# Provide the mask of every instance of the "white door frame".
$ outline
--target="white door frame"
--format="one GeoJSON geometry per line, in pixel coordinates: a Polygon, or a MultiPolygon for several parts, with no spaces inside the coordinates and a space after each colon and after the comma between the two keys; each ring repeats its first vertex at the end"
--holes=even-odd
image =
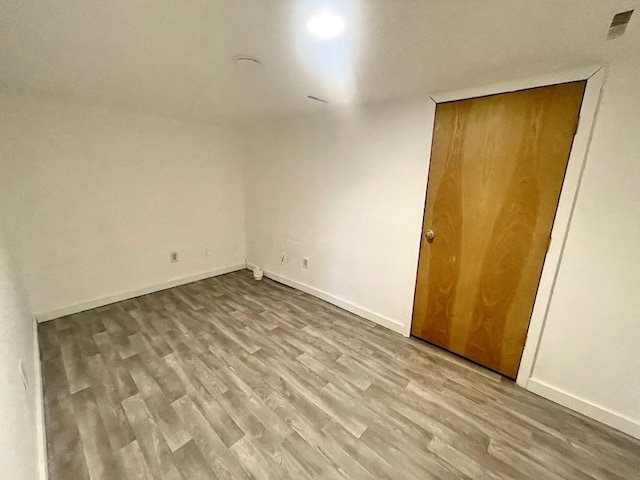
{"type": "Polygon", "coordinates": [[[430,98],[434,105],[430,110],[430,124],[435,125],[435,106],[439,103],[508,92],[575,81],[588,80],[581,108],[579,125],[574,139],[551,233],[552,240],[544,262],[517,377],[517,384],[526,388],[532,373],[545,323],[565,245],[570,223],[573,213],[590,145],[594,125],[606,76],[606,69],[602,66],[596,65],[537,77],[442,93],[431,94],[430,98]]]}

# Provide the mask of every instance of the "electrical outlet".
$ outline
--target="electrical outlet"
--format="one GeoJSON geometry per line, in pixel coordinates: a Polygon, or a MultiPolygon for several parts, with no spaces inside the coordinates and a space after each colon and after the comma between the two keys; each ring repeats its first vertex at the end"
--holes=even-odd
{"type": "Polygon", "coordinates": [[[19,369],[23,384],[25,390],[26,392],[29,388],[29,384],[27,375],[24,369],[23,361],[19,361],[19,369]]]}
{"type": "Polygon", "coordinates": [[[309,268],[309,259],[308,257],[304,257],[302,263],[302,268],[308,270],[309,268]]]}
{"type": "Polygon", "coordinates": [[[210,256],[210,249],[207,247],[205,247],[204,250],[204,255],[206,256],[210,256]]]}
{"type": "Polygon", "coordinates": [[[179,261],[179,257],[178,252],[171,252],[170,255],[170,261],[171,263],[175,263],[179,261]]]}
{"type": "Polygon", "coordinates": [[[282,252],[281,257],[281,265],[283,265],[287,263],[288,261],[287,254],[286,252],[282,252]]]}

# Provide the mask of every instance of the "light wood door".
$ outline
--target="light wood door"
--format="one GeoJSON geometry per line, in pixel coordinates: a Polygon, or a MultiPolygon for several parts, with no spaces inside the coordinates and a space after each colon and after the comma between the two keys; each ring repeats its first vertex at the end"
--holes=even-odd
{"type": "Polygon", "coordinates": [[[558,85],[445,103],[437,104],[411,334],[514,378],[517,373],[532,309],[575,131],[586,81],[558,85]]]}

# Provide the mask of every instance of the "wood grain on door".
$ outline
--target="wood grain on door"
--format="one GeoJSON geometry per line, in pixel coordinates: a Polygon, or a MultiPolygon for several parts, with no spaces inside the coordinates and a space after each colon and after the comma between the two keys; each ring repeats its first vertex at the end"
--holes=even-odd
{"type": "Polygon", "coordinates": [[[517,373],[567,164],[586,83],[582,81],[446,103],[437,106],[412,324],[412,334],[513,378],[517,373]]]}

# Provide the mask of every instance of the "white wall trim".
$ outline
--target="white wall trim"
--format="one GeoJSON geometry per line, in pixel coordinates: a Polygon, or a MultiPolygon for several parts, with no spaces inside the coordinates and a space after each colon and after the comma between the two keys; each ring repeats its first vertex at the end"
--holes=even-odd
{"type": "MultiPolygon", "coordinates": [[[[404,336],[408,336],[406,330],[406,326],[400,322],[376,313],[325,291],[269,271],[264,271],[264,276],[278,282],[323,300],[347,311],[385,327],[404,336]]],[[[255,265],[247,263],[246,268],[253,271],[255,265]]]]}
{"type": "Polygon", "coordinates": [[[417,291],[418,269],[421,251],[422,239],[424,224],[424,217],[426,210],[427,193],[428,185],[428,180],[431,164],[431,155],[433,144],[433,139],[435,131],[435,114],[437,106],[437,102],[430,96],[428,100],[430,116],[429,123],[431,131],[427,141],[426,171],[427,173],[424,179],[423,191],[425,192],[422,201],[422,215],[420,216],[418,230],[420,235],[416,237],[415,255],[414,260],[415,268],[412,275],[411,310],[411,314],[407,324],[403,326],[402,334],[406,337],[410,337],[411,333],[415,303],[415,299],[417,291]]]}
{"type": "Polygon", "coordinates": [[[584,415],[623,432],[633,437],[640,439],[640,423],[625,416],[576,396],[544,382],[531,378],[527,385],[527,389],[532,392],[584,415]]]}
{"type": "Polygon", "coordinates": [[[431,93],[430,98],[437,103],[440,103],[484,96],[510,92],[532,88],[588,79],[597,73],[603,67],[600,65],[592,65],[574,69],[551,73],[528,78],[457,90],[455,91],[431,93]]]}
{"type": "Polygon", "coordinates": [[[534,368],[535,362],[552,298],[557,277],[570,227],[571,219],[573,215],[588,155],[606,76],[606,69],[600,69],[588,79],[580,114],[580,123],[574,139],[554,221],[551,233],[552,240],[544,262],[528,330],[525,344],[517,377],[517,383],[525,388],[534,368]]]}
{"type": "Polygon", "coordinates": [[[35,411],[36,419],[37,449],[39,468],[39,476],[40,480],[48,480],[47,448],[44,403],[44,395],[40,353],[38,337],[38,326],[37,317],[33,316],[33,328],[34,334],[33,343],[34,352],[35,390],[36,400],[35,411]]]}
{"type": "Polygon", "coordinates": [[[134,290],[119,293],[112,295],[78,303],[73,305],[52,311],[38,313],[36,316],[38,322],[43,322],[110,304],[148,294],[201,280],[212,277],[225,274],[244,269],[246,268],[245,264],[237,264],[208,271],[188,276],[170,280],[162,283],[134,290]]]}

